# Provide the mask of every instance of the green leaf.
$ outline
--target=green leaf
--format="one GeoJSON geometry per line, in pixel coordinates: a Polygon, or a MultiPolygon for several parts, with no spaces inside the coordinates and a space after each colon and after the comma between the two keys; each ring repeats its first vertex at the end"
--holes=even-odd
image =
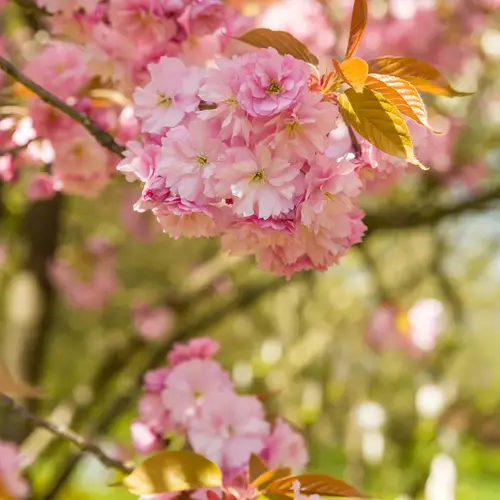
{"type": "Polygon", "coordinates": [[[288,32],[280,31],[275,31],[265,28],[258,28],[248,32],[237,38],[238,40],[258,48],[264,48],[273,47],[282,55],[290,55],[296,58],[316,66],[319,64],[318,58],[309,51],[307,47],[288,32]]]}
{"type": "Polygon", "coordinates": [[[138,495],[151,495],[166,492],[178,492],[192,489],[203,488],[222,487],[222,474],[218,466],[206,458],[193,452],[185,451],[164,451],[147,459],[141,464],[129,475],[124,478],[123,483],[131,493],[138,495]]]}
{"type": "Polygon", "coordinates": [[[293,493],[293,482],[298,481],[301,487],[300,490],[302,494],[307,495],[317,494],[323,496],[346,498],[365,498],[367,497],[353,487],[341,480],[326,474],[299,474],[279,479],[270,484],[266,489],[266,493],[274,493],[289,494],[293,493]]]}
{"type": "Polygon", "coordinates": [[[367,0],[355,0],[352,13],[351,24],[348,44],[345,59],[351,58],[359,44],[366,26],[368,17],[368,13],[367,0]]]}
{"type": "Polygon", "coordinates": [[[352,89],[347,89],[345,93],[338,96],[338,103],[342,114],[347,124],[351,126],[363,137],[382,151],[390,155],[399,157],[422,168],[426,168],[415,158],[411,138],[407,125],[397,107],[382,95],[370,89],[365,87],[361,93],[357,93],[352,89]]]}
{"type": "Polygon", "coordinates": [[[401,57],[385,56],[369,61],[370,73],[375,73],[395,76],[403,79],[411,83],[417,90],[437,95],[452,97],[460,97],[473,95],[471,93],[467,93],[456,91],[438,69],[427,63],[418,59],[409,57],[401,57]]]}
{"type": "Polygon", "coordinates": [[[398,108],[399,111],[418,123],[434,131],[430,126],[428,122],[426,107],[416,88],[409,82],[398,77],[387,75],[372,74],[367,77],[366,86],[372,90],[382,95],[398,108]]]}

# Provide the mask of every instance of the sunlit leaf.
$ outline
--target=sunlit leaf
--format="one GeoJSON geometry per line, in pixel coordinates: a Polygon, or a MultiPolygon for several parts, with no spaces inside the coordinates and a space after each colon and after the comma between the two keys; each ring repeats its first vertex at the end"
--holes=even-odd
{"type": "Polygon", "coordinates": [[[27,383],[14,377],[6,366],[0,360],[0,392],[12,397],[31,398],[38,398],[42,396],[42,391],[38,388],[34,387],[27,383]]]}
{"type": "Polygon", "coordinates": [[[288,494],[293,492],[293,482],[299,481],[301,488],[301,493],[305,495],[311,495],[316,494],[324,496],[347,498],[367,498],[353,487],[341,480],[326,474],[300,474],[276,480],[266,488],[266,493],[281,493],[288,494]]]}
{"type": "Polygon", "coordinates": [[[123,483],[131,493],[138,495],[152,495],[164,492],[177,492],[191,489],[219,487],[222,485],[222,474],[218,466],[206,458],[193,452],[185,451],[168,451],[162,452],[147,459],[141,464],[129,475],[124,478],[123,483]]]}
{"type": "Polygon", "coordinates": [[[409,82],[400,78],[390,75],[386,75],[372,74],[367,77],[366,86],[371,89],[382,95],[398,108],[399,111],[418,123],[432,130],[428,122],[426,106],[416,88],[409,82]]]}
{"type": "Polygon", "coordinates": [[[249,483],[251,483],[263,474],[268,472],[268,468],[261,458],[256,455],[252,453],[249,462],[249,470],[248,475],[249,479],[249,483]]]}
{"type": "Polygon", "coordinates": [[[424,168],[422,164],[415,158],[410,134],[405,121],[396,106],[379,93],[365,87],[362,93],[357,93],[352,89],[347,89],[345,93],[338,96],[338,102],[343,116],[348,125],[352,126],[359,134],[382,151],[390,155],[399,157],[424,168]]]}
{"type": "Polygon", "coordinates": [[[252,481],[251,486],[256,488],[263,489],[269,484],[277,480],[278,479],[286,477],[291,475],[291,468],[280,468],[273,470],[269,470],[265,472],[261,475],[252,481]]]}
{"type": "Polygon", "coordinates": [[[258,28],[248,32],[237,38],[239,40],[255,47],[260,48],[274,47],[282,56],[288,54],[298,59],[300,59],[316,66],[319,62],[317,57],[311,53],[305,45],[287,32],[281,31],[275,31],[265,28],[258,28]]]}
{"type": "Polygon", "coordinates": [[[343,80],[357,92],[362,92],[368,74],[368,66],[367,62],[359,58],[351,58],[340,63],[333,58],[332,61],[335,71],[341,76],[343,80]]]}
{"type": "Polygon", "coordinates": [[[467,93],[456,91],[438,69],[427,63],[418,59],[409,57],[401,57],[385,56],[369,61],[369,65],[370,73],[374,73],[392,75],[408,81],[418,90],[437,95],[452,97],[460,97],[472,95],[467,93]]]}
{"type": "Polygon", "coordinates": [[[350,58],[354,53],[359,44],[366,26],[368,17],[368,13],[367,0],[355,0],[354,3],[352,14],[350,31],[348,44],[346,52],[346,59],[350,58]]]}

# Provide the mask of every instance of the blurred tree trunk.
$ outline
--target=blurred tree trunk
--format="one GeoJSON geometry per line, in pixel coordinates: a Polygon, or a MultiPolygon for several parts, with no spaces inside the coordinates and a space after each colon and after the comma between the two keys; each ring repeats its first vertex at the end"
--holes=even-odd
{"type": "MultiPolygon", "coordinates": [[[[58,195],[52,199],[35,202],[28,207],[23,223],[23,235],[26,251],[20,271],[11,281],[6,296],[6,334],[4,350],[6,363],[14,375],[35,386],[40,384],[47,351],[54,312],[55,293],[47,273],[47,264],[55,256],[59,234],[63,199],[58,195]]],[[[30,429],[14,415],[6,415],[0,422],[0,432],[6,438],[19,442],[25,438],[30,429]]],[[[30,411],[36,412],[39,401],[31,400],[26,403],[30,411]]]]}

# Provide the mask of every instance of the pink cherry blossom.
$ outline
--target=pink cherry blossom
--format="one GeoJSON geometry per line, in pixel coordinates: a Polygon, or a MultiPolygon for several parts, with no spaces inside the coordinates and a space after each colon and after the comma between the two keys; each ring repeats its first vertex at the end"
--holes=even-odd
{"type": "Polygon", "coordinates": [[[266,447],[262,454],[265,461],[269,468],[273,469],[281,467],[289,467],[293,469],[301,469],[308,463],[308,455],[304,439],[300,434],[293,430],[291,426],[280,418],[275,421],[272,432],[266,440],[266,447]]]}
{"type": "Polygon", "coordinates": [[[109,17],[112,27],[126,36],[130,37],[139,44],[151,44],[167,41],[175,36],[177,32],[177,23],[170,15],[169,11],[161,1],[141,0],[113,0],[110,5],[109,13],[109,17]]]}
{"type": "Polygon", "coordinates": [[[173,367],[166,380],[166,387],[162,394],[164,407],[171,412],[171,417],[175,423],[185,425],[198,418],[200,409],[212,396],[220,391],[232,389],[232,384],[227,373],[223,371],[218,363],[210,359],[199,359],[195,358],[186,361],[173,367]]]}
{"type": "Polygon", "coordinates": [[[149,65],[151,80],[144,88],[137,88],[134,94],[134,100],[136,107],[136,116],[143,120],[142,127],[143,131],[155,133],[160,133],[163,129],[176,126],[182,121],[187,114],[195,111],[199,103],[197,95],[200,81],[200,75],[196,68],[187,68],[181,60],[175,58],[163,57],[158,63],[149,65]]]}
{"type": "Polygon", "coordinates": [[[215,168],[214,163],[219,160],[224,150],[224,145],[217,135],[217,131],[210,122],[193,121],[186,127],[182,125],[171,130],[163,140],[157,168],[158,174],[164,177],[169,188],[183,199],[200,203],[206,201],[204,194],[206,180],[215,168]]]}
{"type": "Polygon", "coordinates": [[[166,337],[171,329],[174,321],[172,311],[165,306],[153,307],[146,303],[142,301],[135,303],[132,308],[133,322],[136,329],[142,338],[146,340],[158,340],[166,337]]]}
{"type": "Polygon", "coordinates": [[[321,94],[304,93],[296,105],[269,122],[268,127],[276,127],[274,132],[269,131],[272,147],[288,154],[294,154],[305,160],[313,157],[317,151],[324,151],[328,145],[328,133],[335,128],[339,117],[338,108],[334,104],[322,101],[321,94]]]}
{"type": "Polygon", "coordinates": [[[161,368],[150,370],[147,372],[144,378],[144,390],[148,392],[158,393],[162,391],[165,387],[166,376],[167,377],[170,370],[165,367],[161,367],[161,368]]]}
{"type": "Polygon", "coordinates": [[[96,239],[87,241],[84,249],[71,260],[57,258],[50,263],[47,270],[54,285],[64,297],[67,302],[74,307],[85,309],[102,309],[119,288],[119,282],[116,274],[115,263],[116,256],[114,250],[108,246],[106,242],[100,242],[96,239]]]}
{"type": "Polygon", "coordinates": [[[230,215],[225,207],[221,207],[201,205],[176,197],[170,197],[162,201],[163,202],[152,210],[157,218],[164,232],[173,238],[177,239],[182,236],[187,238],[196,237],[211,237],[220,234],[227,224],[230,215]]]}
{"type": "Polygon", "coordinates": [[[20,470],[23,460],[19,452],[17,445],[13,443],[0,441],[0,492],[6,495],[6,497],[15,500],[23,500],[27,498],[29,493],[29,487],[28,483],[20,474],[20,470]]]}
{"type": "Polygon", "coordinates": [[[286,156],[279,156],[263,145],[256,147],[255,151],[244,147],[233,148],[228,151],[226,156],[215,170],[214,174],[215,184],[214,188],[217,195],[224,198],[233,198],[233,208],[236,213],[243,216],[257,215],[261,218],[265,219],[285,213],[294,208],[293,197],[300,189],[299,177],[302,164],[291,165],[286,156]]]}
{"type": "Polygon", "coordinates": [[[315,54],[319,56],[331,54],[337,37],[333,28],[327,17],[326,12],[318,2],[307,0],[282,0],[271,4],[264,10],[257,23],[262,27],[289,32],[303,43],[315,54]]]}
{"type": "Polygon", "coordinates": [[[224,4],[219,0],[200,0],[192,4],[189,13],[189,28],[192,35],[202,36],[210,34],[225,25],[226,13],[224,4]]]}
{"type": "Polygon", "coordinates": [[[48,174],[44,173],[39,173],[31,179],[26,192],[28,198],[32,200],[36,200],[49,199],[53,197],[56,193],[54,189],[53,181],[52,177],[48,174]]]}
{"type": "Polygon", "coordinates": [[[107,183],[109,177],[109,173],[107,167],[107,156],[106,152],[86,130],[80,130],[79,134],[75,135],[66,141],[58,143],[55,149],[56,156],[52,168],[52,173],[59,189],[67,193],[88,196],[96,196],[104,187],[107,183]]]}
{"type": "Polygon", "coordinates": [[[135,449],[144,454],[148,454],[156,450],[161,449],[162,442],[161,444],[160,436],[152,431],[150,427],[138,420],[131,423],[131,432],[133,444],[135,449]]]}
{"type": "Polygon", "coordinates": [[[193,420],[188,431],[188,436],[195,452],[202,454],[216,463],[225,470],[231,470],[246,465],[252,453],[258,454],[263,450],[270,428],[269,423],[265,421],[263,408],[261,402],[254,396],[240,396],[230,391],[219,391],[206,398],[202,407],[199,418],[193,420]]]}
{"type": "Polygon", "coordinates": [[[91,79],[91,75],[86,63],[83,51],[75,44],[63,42],[53,42],[49,44],[27,64],[24,71],[31,78],[38,84],[59,97],[65,99],[78,93],[91,79]]]}
{"type": "Polygon", "coordinates": [[[210,338],[206,338],[197,338],[190,340],[187,344],[175,343],[173,347],[170,351],[167,357],[169,365],[172,367],[191,359],[208,359],[213,357],[218,351],[220,346],[218,342],[210,338]]]}
{"type": "Polygon", "coordinates": [[[255,117],[269,117],[277,114],[295,104],[302,93],[306,90],[310,72],[308,64],[289,55],[282,56],[273,48],[259,50],[250,54],[243,64],[241,82],[236,97],[238,101],[246,112],[255,117]]]}
{"type": "Polygon", "coordinates": [[[174,424],[168,411],[164,406],[161,393],[146,393],[139,401],[139,415],[141,422],[148,426],[154,433],[162,436],[171,431],[175,430],[174,424]]]}

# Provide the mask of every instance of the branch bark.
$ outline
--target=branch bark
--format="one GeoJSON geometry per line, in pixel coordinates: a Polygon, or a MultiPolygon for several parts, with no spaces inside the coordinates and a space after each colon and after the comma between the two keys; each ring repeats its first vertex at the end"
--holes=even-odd
{"type": "Polygon", "coordinates": [[[125,149],[122,145],[118,144],[110,134],[98,126],[85,114],[70,106],[60,99],[40,86],[21,72],[12,64],[7,60],[0,56],[0,69],[2,70],[13,79],[19,82],[35,94],[42,100],[65,114],[80,124],[104,147],[119,157],[123,157],[123,152],[125,149]]]}
{"type": "Polygon", "coordinates": [[[128,475],[133,469],[132,467],[112,458],[96,445],[88,441],[84,438],[66,427],[45,420],[32,414],[25,408],[15,402],[12,398],[0,393],[0,399],[3,405],[20,415],[25,419],[37,426],[45,429],[55,435],[72,443],[78,447],[82,452],[86,452],[91,454],[98,458],[107,467],[115,469],[128,475]]]}

